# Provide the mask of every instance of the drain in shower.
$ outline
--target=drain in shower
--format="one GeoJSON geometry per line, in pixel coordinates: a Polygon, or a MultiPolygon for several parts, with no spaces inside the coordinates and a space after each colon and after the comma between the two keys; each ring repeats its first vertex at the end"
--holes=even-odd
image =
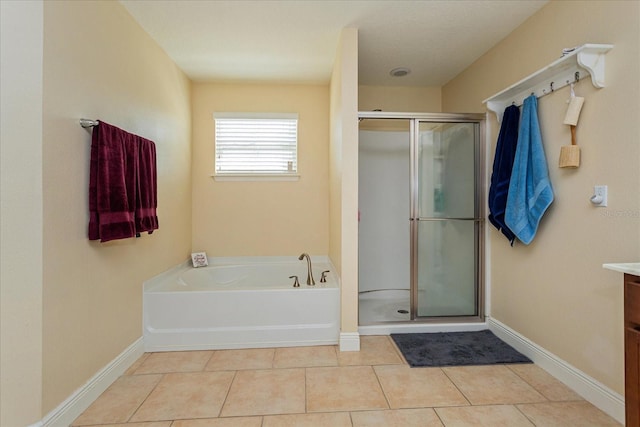
{"type": "Polygon", "coordinates": [[[408,314],[409,312],[409,311],[404,309],[401,309],[397,310],[398,313],[403,314],[408,314]]]}

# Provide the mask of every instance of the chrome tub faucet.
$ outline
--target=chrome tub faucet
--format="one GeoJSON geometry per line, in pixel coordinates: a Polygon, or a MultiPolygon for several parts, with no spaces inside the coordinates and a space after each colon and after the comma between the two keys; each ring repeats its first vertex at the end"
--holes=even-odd
{"type": "Polygon", "coordinates": [[[315,285],[315,281],[313,277],[311,261],[309,256],[307,253],[303,253],[299,256],[298,260],[302,260],[306,258],[308,270],[308,275],[307,279],[306,284],[310,286],[314,286],[315,285]]]}

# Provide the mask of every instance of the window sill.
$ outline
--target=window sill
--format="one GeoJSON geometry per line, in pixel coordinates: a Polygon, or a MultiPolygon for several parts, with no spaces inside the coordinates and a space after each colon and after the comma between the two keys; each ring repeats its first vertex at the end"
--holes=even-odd
{"type": "Polygon", "coordinates": [[[210,176],[216,181],[241,181],[245,182],[254,181],[298,181],[301,175],[295,174],[214,174],[210,176]]]}

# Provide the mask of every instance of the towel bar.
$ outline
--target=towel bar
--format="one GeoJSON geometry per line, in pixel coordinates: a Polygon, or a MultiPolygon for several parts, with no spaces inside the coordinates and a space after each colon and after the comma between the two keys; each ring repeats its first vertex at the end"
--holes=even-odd
{"type": "Polygon", "coordinates": [[[98,120],[96,120],[81,118],[79,121],[80,125],[84,128],[88,128],[96,126],[99,124],[98,120]]]}

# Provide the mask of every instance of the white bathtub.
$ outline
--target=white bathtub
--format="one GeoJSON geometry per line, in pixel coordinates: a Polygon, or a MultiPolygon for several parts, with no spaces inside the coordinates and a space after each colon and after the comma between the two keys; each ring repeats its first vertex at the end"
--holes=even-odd
{"type": "Polygon", "coordinates": [[[340,298],[337,277],[327,257],[312,257],[312,263],[316,286],[306,286],[307,266],[305,261],[298,261],[296,257],[263,257],[259,258],[210,258],[210,267],[194,268],[183,264],[144,283],[143,299],[143,322],[145,351],[158,351],[278,347],[338,344],[339,336],[339,316],[340,298]],[[320,283],[321,271],[329,270],[326,283],[320,283]],[[298,275],[301,286],[294,289],[292,275],[298,275]]]}

